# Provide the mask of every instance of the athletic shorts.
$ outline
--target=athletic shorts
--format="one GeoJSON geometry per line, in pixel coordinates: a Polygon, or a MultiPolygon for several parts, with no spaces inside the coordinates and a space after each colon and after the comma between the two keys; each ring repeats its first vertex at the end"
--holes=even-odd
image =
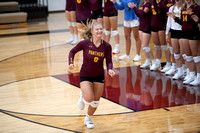
{"type": "Polygon", "coordinates": [[[113,13],[115,14],[109,14],[103,16],[108,17],[118,16],[118,13],[113,13]]]}
{"type": "Polygon", "coordinates": [[[148,34],[151,34],[151,30],[145,31],[147,30],[138,29],[141,31],[148,34]]]}
{"type": "Polygon", "coordinates": [[[166,28],[164,27],[159,28],[155,28],[151,27],[151,31],[154,32],[156,32],[166,30],[166,28]]]}
{"type": "Polygon", "coordinates": [[[192,40],[200,40],[200,31],[182,31],[182,37],[181,38],[192,40]]]}
{"type": "Polygon", "coordinates": [[[124,19],[124,27],[135,27],[139,26],[139,20],[135,19],[136,20],[126,21],[124,19]]]}
{"type": "Polygon", "coordinates": [[[176,30],[170,29],[171,34],[171,38],[180,39],[182,35],[182,31],[180,30],[176,30]]]}
{"type": "Polygon", "coordinates": [[[80,20],[82,21],[77,20],[77,23],[82,23],[86,25],[91,22],[91,19],[86,19],[88,20],[80,20]]]}
{"type": "Polygon", "coordinates": [[[86,81],[93,82],[91,83],[95,82],[104,83],[104,75],[99,75],[101,76],[93,77],[82,77],[81,75],[80,80],[80,82],[86,81]]]}
{"type": "Polygon", "coordinates": [[[100,10],[93,10],[92,13],[92,19],[104,18],[103,17],[103,13],[102,9],[98,9],[100,10]]]}
{"type": "Polygon", "coordinates": [[[71,11],[76,11],[76,9],[67,9],[65,10],[70,12],[71,11]]]}

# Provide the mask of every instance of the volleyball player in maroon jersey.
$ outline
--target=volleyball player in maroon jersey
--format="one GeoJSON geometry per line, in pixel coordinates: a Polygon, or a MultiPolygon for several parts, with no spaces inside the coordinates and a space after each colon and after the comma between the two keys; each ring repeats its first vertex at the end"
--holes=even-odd
{"type": "Polygon", "coordinates": [[[120,39],[118,29],[118,12],[113,3],[109,0],[104,0],[104,7],[103,20],[105,28],[104,32],[105,34],[105,41],[109,42],[110,40],[111,32],[114,37],[115,43],[115,47],[112,52],[112,53],[116,54],[120,52],[120,48],[119,41],[120,39]]]}
{"type": "Polygon", "coordinates": [[[102,0],[89,0],[90,7],[92,12],[92,21],[95,22],[99,22],[103,24],[103,11],[102,4],[102,0]]]}
{"type": "Polygon", "coordinates": [[[188,67],[190,72],[189,73],[184,79],[184,84],[199,85],[200,85],[200,42],[200,33],[198,25],[199,21],[200,13],[199,7],[194,0],[185,0],[185,4],[186,3],[181,12],[181,19],[177,18],[173,13],[168,14],[175,19],[175,21],[182,25],[182,40],[183,40],[181,45],[183,46],[183,54],[185,54],[186,66],[187,67],[188,67]],[[197,76],[195,76],[195,67],[196,65],[197,76]]]}
{"type": "Polygon", "coordinates": [[[71,39],[67,40],[66,43],[73,44],[75,44],[79,42],[78,35],[78,33],[76,23],[76,8],[75,4],[73,0],[66,0],[66,7],[65,11],[66,17],[68,21],[68,25],[70,30],[71,35],[71,39]]]}
{"type": "Polygon", "coordinates": [[[161,61],[162,53],[161,48],[164,50],[167,63],[166,64],[164,68],[164,69],[161,70],[161,72],[165,72],[169,70],[171,67],[170,55],[166,41],[165,31],[166,23],[166,10],[160,6],[161,2],[160,0],[153,0],[153,4],[151,10],[152,10],[151,23],[151,31],[152,39],[154,43],[156,51],[156,63],[152,65],[155,65],[151,67],[151,70],[156,70],[160,67],[161,63],[161,61]]]}
{"type": "Polygon", "coordinates": [[[84,23],[86,26],[88,22],[89,23],[91,21],[92,17],[91,10],[89,5],[89,1],[87,0],[73,0],[75,1],[76,9],[76,16],[77,26],[79,33],[82,31],[80,30],[84,28],[84,23]]]}
{"type": "Polygon", "coordinates": [[[79,99],[78,104],[79,109],[83,110],[85,106],[85,104],[89,104],[87,114],[85,118],[84,124],[87,125],[87,128],[94,128],[94,125],[91,119],[91,117],[95,112],[99,104],[100,97],[102,96],[104,88],[104,70],[103,63],[105,58],[106,60],[107,70],[109,75],[112,77],[116,74],[115,73],[112,69],[113,68],[112,59],[112,53],[111,49],[112,49],[110,44],[101,39],[103,35],[103,28],[102,24],[98,22],[93,22],[91,28],[87,28],[85,32],[84,31],[85,36],[89,38],[84,40],[80,42],[70,51],[69,56],[69,68],[70,70],[74,68],[74,57],[76,53],[82,50],[83,50],[83,63],[80,72],[80,83],[81,91],[79,99]]]}
{"type": "Polygon", "coordinates": [[[141,66],[139,67],[144,68],[146,68],[151,66],[151,64],[150,60],[152,60],[152,64],[154,64],[155,63],[154,56],[152,52],[150,46],[149,48],[149,43],[151,35],[151,0],[145,0],[144,3],[143,2],[141,6],[138,10],[136,4],[132,3],[129,3],[129,7],[134,9],[134,10],[136,14],[140,19],[139,19],[140,21],[139,32],[143,48],[144,51],[146,56],[146,60],[144,64],[141,66]]]}

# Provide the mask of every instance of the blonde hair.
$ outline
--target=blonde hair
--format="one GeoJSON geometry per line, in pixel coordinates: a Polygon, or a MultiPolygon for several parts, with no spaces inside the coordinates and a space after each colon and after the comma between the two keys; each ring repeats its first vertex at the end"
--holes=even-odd
{"type": "Polygon", "coordinates": [[[87,39],[92,38],[92,32],[95,26],[97,25],[101,25],[102,27],[102,24],[98,22],[90,22],[88,20],[86,24],[82,24],[84,25],[83,29],[79,30],[81,31],[81,34],[79,35],[81,35],[83,39],[87,39]]]}
{"type": "MultiPolygon", "coordinates": [[[[192,0],[192,5],[198,6],[197,5],[197,4],[195,0],[192,0]]],[[[187,4],[185,2],[184,5],[182,9],[185,8],[186,8],[187,4]]]]}

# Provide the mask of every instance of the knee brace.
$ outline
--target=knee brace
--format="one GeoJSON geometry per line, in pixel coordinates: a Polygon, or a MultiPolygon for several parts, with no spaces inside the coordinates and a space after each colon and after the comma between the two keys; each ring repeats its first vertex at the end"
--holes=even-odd
{"type": "Polygon", "coordinates": [[[165,51],[169,50],[168,49],[168,46],[166,45],[161,45],[161,48],[165,51]]]}
{"type": "Polygon", "coordinates": [[[89,105],[93,107],[93,108],[97,108],[100,102],[101,101],[96,101],[88,102],[83,99],[83,102],[87,105],[89,105]]]}
{"type": "Polygon", "coordinates": [[[182,54],[183,59],[186,60],[186,56],[187,58],[186,54],[182,54]]]}
{"type": "Polygon", "coordinates": [[[67,24],[69,27],[72,26],[72,23],[68,21],[67,24]]]}
{"type": "Polygon", "coordinates": [[[105,35],[110,35],[110,31],[106,30],[105,28],[104,31],[105,35]]]}
{"type": "Polygon", "coordinates": [[[92,101],[90,105],[94,108],[97,108],[100,102],[101,101],[92,101]]]}
{"type": "Polygon", "coordinates": [[[151,48],[149,47],[143,47],[143,49],[146,53],[150,52],[151,48]]]}
{"type": "Polygon", "coordinates": [[[174,54],[173,48],[172,47],[168,48],[170,49],[170,53],[173,54],[174,54]]]}
{"type": "Polygon", "coordinates": [[[88,102],[83,99],[83,102],[87,105],[89,105],[93,102],[88,102]]]}
{"type": "Polygon", "coordinates": [[[189,62],[193,61],[193,56],[186,56],[186,61],[189,62]]]}
{"type": "Polygon", "coordinates": [[[174,57],[177,61],[180,57],[180,54],[174,54],[174,57]]]}
{"type": "Polygon", "coordinates": [[[117,36],[115,35],[119,34],[118,30],[113,30],[112,32],[113,36],[117,36]]]}
{"type": "Polygon", "coordinates": [[[154,45],[155,49],[157,50],[161,50],[161,46],[159,45],[154,45]]]}
{"type": "Polygon", "coordinates": [[[72,27],[76,27],[76,22],[72,22],[71,25],[72,27]]]}
{"type": "Polygon", "coordinates": [[[193,57],[194,62],[196,63],[200,62],[200,56],[195,56],[197,57],[193,57]]]}

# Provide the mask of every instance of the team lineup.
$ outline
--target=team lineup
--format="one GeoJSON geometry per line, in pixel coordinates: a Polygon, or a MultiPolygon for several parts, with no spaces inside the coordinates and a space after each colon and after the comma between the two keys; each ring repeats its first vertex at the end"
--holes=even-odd
{"type": "Polygon", "coordinates": [[[119,33],[117,29],[118,11],[116,10],[124,10],[124,34],[126,51],[123,55],[119,56],[119,60],[130,59],[131,45],[131,33],[133,33],[133,38],[135,39],[136,49],[136,54],[132,61],[141,61],[141,48],[145,53],[146,61],[140,68],[155,71],[159,70],[166,75],[172,75],[172,80],[183,79],[184,84],[196,86],[200,85],[200,33],[199,29],[200,17],[200,6],[193,0],[146,0],[140,5],[140,0],[121,0],[118,2],[115,0],[73,0],[75,1],[67,0],[66,3],[66,15],[71,36],[71,39],[66,41],[66,43],[76,45],[69,53],[69,69],[72,70],[75,66],[74,61],[74,57],[76,53],[83,50],[83,63],[80,72],[80,85],[81,91],[78,103],[78,108],[83,111],[85,104],[89,105],[87,113],[85,117],[84,124],[89,128],[94,128],[94,124],[92,120],[92,116],[95,112],[100,102],[100,98],[103,94],[104,82],[104,66],[103,68],[104,59],[106,60],[107,72],[112,77],[116,75],[115,71],[113,69],[112,58],[112,54],[120,54],[120,45],[119,33]],[[115,41],[115,47],[112,49],[109,43],[112,33],[115,41]],[[162,52],[165,54],[166,65],[162,68],[161,67],[162,52]],[[154,54],[149,46],[150,38],[154,42],[155,52],[154,54]]]}

